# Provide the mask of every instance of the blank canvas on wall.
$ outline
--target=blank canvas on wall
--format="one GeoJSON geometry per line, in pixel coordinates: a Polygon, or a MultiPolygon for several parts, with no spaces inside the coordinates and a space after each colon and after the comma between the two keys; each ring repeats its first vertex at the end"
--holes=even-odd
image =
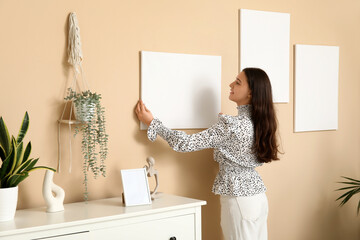
{"type": "Polygon", "coordinates": [[[241,9],[240,14],[240,68],[241,70],[247,67],[255,67],[263,69],[269,76],[272,86],[273,98],[274,102],[289,102],[289,68],[290,34],[290,14],[286,13],[269,12],[253,10],[241,9]]]}
{"type": "Polygon", "coordinates": [[[295,132],[327,130],[336,130],[338,127],[338,86],[339,64],[339,47],[335,46],[300,45],[295,45],[295,128],[295,132]]]}
{"type": "MultiPolygon", "coordinates": [[[[141,98],[149,110],[164,123],[167,127],[178,129],[201,128],[207,128],[216,123],[218,114],[221,109],[221,56],[216,56],[170,53],[141,51],[141,98]]],[[[146,129],[145,125],[141,124],[141,129],[146,129]]]]}

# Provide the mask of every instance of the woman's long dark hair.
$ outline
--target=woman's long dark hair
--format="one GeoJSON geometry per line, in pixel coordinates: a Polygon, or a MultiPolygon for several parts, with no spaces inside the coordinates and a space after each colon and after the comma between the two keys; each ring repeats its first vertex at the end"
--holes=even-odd
{"type": "Polygon", "coordinates": [[[254,136],[255,138],[253,148],[254,151],[257,155],[260,162],[268,163],[274,160],[279,160],[277,155],[279,151],[276,135],[277,129],[277,120],[273,104],[273,100],[271,84],[268,75],[262,70],[258,68],[245,68],[243,70],[247,78],[250,89],[251,90],[252,118],[254,125],[254,136]]]}

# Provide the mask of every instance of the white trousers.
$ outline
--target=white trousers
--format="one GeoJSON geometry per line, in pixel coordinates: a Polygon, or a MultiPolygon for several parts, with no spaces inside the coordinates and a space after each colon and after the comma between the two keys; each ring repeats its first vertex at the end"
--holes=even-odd
{"type": "Polygon", "coordinates": [[[220,196],[221,208],[221,225],[224,237],[225,240],[267,240],[267,227],[268,205],[268,201],[265,193],[261,193],[253,196],[247,197],[220,196]]]}

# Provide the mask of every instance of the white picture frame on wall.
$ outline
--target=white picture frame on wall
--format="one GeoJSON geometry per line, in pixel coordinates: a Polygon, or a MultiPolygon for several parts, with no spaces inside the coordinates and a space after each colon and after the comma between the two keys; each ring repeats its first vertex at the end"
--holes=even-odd
{"type": "Polygon", "coordinates": [[[309,45],[295,44],[295,97],[294,102],[295,106],[294,113],[294,132],[300,132],[313,131],[334,130],[338,130],[338,92],[339,70],[339,46],[333,46],[309,45]]]}
{"type": "Polygon", "coordinates": [[[283,13],[263,11],[243,9],[240,9],[240,30],[239,51],[240,61],[239,66],[240,70],[249,67],[254,67],[263,69],[268,75],[272,85],[273,101],[276,103],[289,103],[289,85],[290,43],[290,13],[283,13]]]}
{"type": "Polygon", "coordinates": [[[150,193],[147,175],[145,168],[141,168],[137,169],[131,169],[121,170],[121,175],[123,188],[124,198],[124,202],[125,206],[129,206],[146,205],[152,203],[150,193]]]}
{"type": "MultiPolygon", "coordinates": [[[[221,56],[172,53],[161,52],[141,51],[141,98],[149,110],[168,127],[172,129],[201,129],[208,128],[217,122],[218,114],[221,110],[221,56]]],[[[139,128],[144,131],[148,127],[141,123],[139,128]]]]}

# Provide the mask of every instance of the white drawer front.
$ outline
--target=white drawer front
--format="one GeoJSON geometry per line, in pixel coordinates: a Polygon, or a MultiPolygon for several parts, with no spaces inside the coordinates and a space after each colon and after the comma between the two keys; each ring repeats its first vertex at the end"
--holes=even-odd
{"type": "Polygon", "coordinates": [[[19,234],[2,238],[0,236],[0,239],[13,240],[88,240],[91,235],[89,231],[83,232],[78,232],[62,234],[60,230],[53,231],[49,230],[51,231],[44,231],[32,233],[19,234]]]}
{"type": "Polygon", "coordinates": [[[89,232],[85,232],[83,233],[78,233],[62,235],[47,236],[47,237],[34,238],[31,240],[80,240],[84,239],[83,240],[87,239],[91,236],[89,232]]]}
{"type": "Polygon", "coordinates": [[[193,213],[188,215],[178,216],[174,217],[155,220],[116,227],[108,228],[97,230],[91,232],[91,239],[105,239],[128,240],[170,240],[171,237],[175,237],[176,240],[195,240],[195,222],[193,213]]]}

